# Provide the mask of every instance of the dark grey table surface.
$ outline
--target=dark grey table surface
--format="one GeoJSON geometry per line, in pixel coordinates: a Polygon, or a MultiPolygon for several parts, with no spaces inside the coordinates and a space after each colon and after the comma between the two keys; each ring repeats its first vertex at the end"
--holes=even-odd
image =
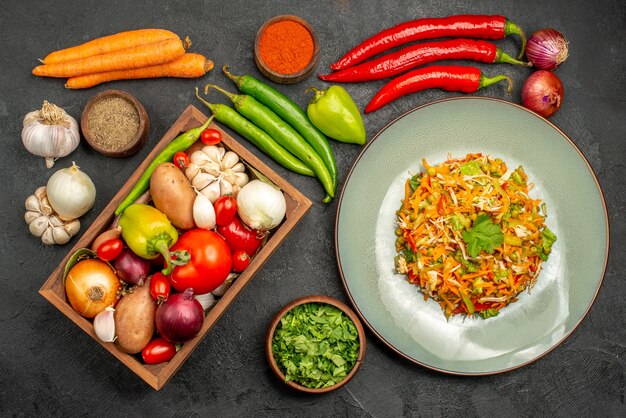
{"type": "MultiPolygon", "coordinates": [[[[0,416],[256,416],[625,416],[626,282],[618,262],[624,255],[626,96],[626,3],[620,0],[594,1],[455,2],[451,1],[236,1],[115,1],[27,2],[3,0],[0,4],[0,38],[5,48],[0,63],[0,135],[3,145],[0,167],[7,181],[1,199],[0,360],[0,416]],[[95,207],[81,219],[84,232],[177,117],[190,104],[202,107],[193,96],[194,86],[210,82],[232,87],[218,68],[230,63],[234,72],[258,75],[252,53],[255,34],[265,20],[279,14],[296,14],[308,20],[316,30],[322,47],[318,69],[322,70],[357,43],[382,29],[412,18],[464,13],[503,14],[530,32],[547,26],[561,30],[570,41],[571,57],[557,72],[565,87],[565,103],[551,120],[576,142],[596,172],[605,194],[611,225],[611,255],[603,285],[588,316],[571,336],[551,353],[526,367],[500,375],[481,377],[457,377],[432,372],[399,357],[368,332],[367,355],[360,371],[346,387],[324,396],[308,396],[292,392],[271,374],[264,356],[264,337],[268,321],[281,306],[302,295],[325,294],[347,301],[335,260],[334,231],[337,202],[322,204],[322,190],[315,180],[288,172],[250,148],[314,202],[312,209],[235,301],[171,381],[160,392],[155,392],[39,295],[37,291],[71,246],[46,247],[30,235],[23,219],[24,199],[51,176],[41,160],[26,152],[20,141],[22,117],[46,99],[61,106],[77,119],[90,96],[109,88],[123,89],[141,99],[152,121],[148,145],[130,159],[109,159],[93,151],[84,141],[71,156],[57,162],[57,169],[76,161],[94,180],[98,193],[95,207]],[[157,80],[116,82],[83,91],[66,91],[61,80],[35,78],[30,71],[46,53],[110,33],[142,27],[162,27],[193,38],[193,50],[213,58],[217,69],[201,80],[157,80]]],[[[364,118],[369,139],[396,117],[415,106],[456,94],[436,90],[413,95],[364,118]]],[[[516,83],[511,97],[499,85],[479,93],[519,102],[521,85],[531,70],[502,65],[485,70],[509,74],[516,83]]],[[[342,183],[361,147],[333,142],[342,183]]],[[[384,82],[345,85],[361,109],[384,82]]],[[[302,83],[278,88],[304,107],[307,103],[306,85],[325,86],[314,76],[302,83]]],[[[519,45],[508,38],[497,43],[512,54],[519,45]]]]}

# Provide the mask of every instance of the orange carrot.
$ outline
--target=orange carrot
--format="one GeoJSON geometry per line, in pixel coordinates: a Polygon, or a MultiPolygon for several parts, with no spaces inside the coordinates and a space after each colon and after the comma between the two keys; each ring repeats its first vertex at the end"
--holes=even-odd
{"type": "Polygon", "coordinates": [[[133,47],[118,51],[77,60],[47,65],[40,65],[33,69],[33,74],[37,76],[58,77],[71,77],[88,74],[100,73],[110,71],[138,68],[161,64],[172,61],[180,56],[184,55],[186,47],[180,39],[169,39],[167,40],[133,47]]]}
{"type": "Polygon", "coordinates": [[[80,76],[72,77],[67,80],[65,87],[71,89],[82,89],[91,87],[106,82],[118,80],[168,77],[185,78],[197,78],[202,76],[213,68],[213,62],[199,54],[191,53],[187,53],[173,61],[163,64],[134,69],[113,71],[91,74],[80,76]]]}
{"type": "Polygon", "coordinates": [[[87,58],[92,56],[110,53],[116,51],[129,48],[140,45],[152,43],[169,39],[178,39],[178,35],[170,31],[161,29],[142,29],[122,32],[107,36],[101,37],[79,45],[53,52],[46,56],[42,61],[43,64],[53,64],[87,58]]]}

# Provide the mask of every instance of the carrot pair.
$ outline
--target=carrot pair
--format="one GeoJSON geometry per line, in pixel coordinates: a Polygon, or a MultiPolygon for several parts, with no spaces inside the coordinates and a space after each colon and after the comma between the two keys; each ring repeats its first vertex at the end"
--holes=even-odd
{"type": "Polygon", "coordinates": [[[190,45],[189,38],[183,41],[173,32],[160,29],[140,29],[98,38],[83,44],[51,53],[42,60],[42,64],[33,69],[33,74],[39,76],[69,78],[65,86],[72,89],[88,88],[104,82],[125,79],[168,77],[193,78],[200,77],[213,68],[213,63],[202,55],[184,52],[190,45]]]}

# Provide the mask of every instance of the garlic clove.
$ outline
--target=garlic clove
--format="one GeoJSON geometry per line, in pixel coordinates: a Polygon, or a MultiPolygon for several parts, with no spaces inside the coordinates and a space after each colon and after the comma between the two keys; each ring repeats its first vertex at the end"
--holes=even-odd
{"type": "Polygon", "coordinates": [[[220,151],[219,153],[218,147],[210,145],[209,145],[202,148],[202,152],[206,155],[209,160],[215,163],[219,163],[221,160],[220,151]]]}
{"type": "Polygon", "coordinates": [[[233,190],[232,184],[228,181],[224,179],[223,179],[219,181],[220,187],[220,195],[225,195],[230,194],[234,191],[233,190]]]}
{"type": "Polygon", "coordinates": [[[208,197],[202,194],[203,193],[198,193],[194,201],[193,208],[193,216],[194,222],[198,228],[211,229],[215,227],[216,223],[216,217],[214,208],[208,197]]]}
{"type": "Polygon", "coordinates": [[[56,243],[54,239],[53,232],[53,227],[50,226],[46,228],[44,232],[41,236],[41,241],[46,245],[53,245],[56,243]]]}
{"type": "Polygon", "coordinates": [[[62,245],[68,243],[71,238],[71,237],[68,232],[67,232],[63,226],[58,226],[60,227],[54,227],[52,228],[52,232],[54,243],[62,245]]]}
{"type": "Polygon", "coordinates": [[[192,182],[192,186],[199,190],[203,189],[216,180],[216,177],[210,174],[201,172],[193,178],[192,182]]]}
{"type": "Polygon", "coordinates": [[[65,223],[64,228],[68,234],[72,237],[76,235],[79,232],[80,228],[80,220],[76,219],[69,222],[65,223]]]}
{"type": "Polygon", "coordinates": [[[223,178],[225,178],[223,179],[233,184],[236,182],[237,178],[237,173],[233,172],[229,170],[230,171],[225,172],[223,178]]]}
{"type": "Polygon", "coordinates": [[[194,163],[190,163],[187,167],[185,171],[186,176],[189,180],[193,180],[197,174],[201,172],[201,167],[194,163]]]}
{"type": "Polygon", "coordinates": [[[239,162],[237,163],[231,167],[231,171],[236,172],[244,172],[245,170],[245,166],[243,163],[239,162]]]}
{"type": "Polygon", "coordinates": [[[114,314],[115,310],[113,307],[109,306],[95,316],[93,323],[95,332],[99,339],[105,342],[112,342],[116,339],[115,332],[115,325],[114,314]]]}
{"type": "Polygon", "coordinates": [[[217,163],[207,163],[209,164],[205,164],[202,168],[203,171],[216,177],[220,175],[221,171],[220,170],[220,165],[217,163]]]}
{"type": "Polygon", "coordinates": [[[34,195],[40,200],[47,196],[47,187],[45,186],[40,186],[34,193],[34,195]]]}
{"type": "Polygon", "coordinates": [[[236,164],[239,162],[239,158],[237,154],[231,151],[227,151],[221,161],[221,167],[222,171],[225,171],[231,168],[236,164]]]}
{"type": "Polygon", "coordinates": [[[236,184],[240,187],[242,187],[246,185],[249,181],[249,178],[247,174],[245,173],[237,173],[236,176],[235,184],[236,184]]]}
{"type": "Polygon", "coordinates": [[[190,158],[190,163],[197,164],[195,165],[201,166],[211,161],[209,157],[206,153],[201,150],[196,151],[191,154],[190,158]]]}
{"type": "Polygon", "coordinates": [[[225,148],[223,147],[218,147],[219,158],[220,162],[223,158],[226,152],[225,148]]]}
{"type": "Polygon", "coordinates": [[[222,297],[230,287],[235,279],[239,276],[239,274],[231,272],[223,283],[211,292],[214,296],[218,297],[222,297]]]}
{"type": "Polygon", "coordinates": [[[54,210],[51,205],[47,197],[44,197],[40,202],[41,207],[41,211],[44,215],[48,215],[49,216],[53,214],[54,214],[54,210]]]}
{"type": "Polygon", "coordinates": [[[215,181],[203,189],[201,191],[202,194],[208,198],[211,203],[214,203],[220,195],[220,186],[218,181],[215,181]]]}
{"type": "Polygon", "coordinates": [[[40,201],[35,195],[31,195],[26,199],[25,204],[25,208],[29,211],[41,212],[41,206],[40,201]]]}
{"type": "Polygon", "coordinates": [[[29,224],[29,229],[32,235],[37,237],[41,237],[49,226],[48,217],[44,215],[41,215],[29,224]]]}
{"type": "Polygon", "coordinates": [[[204,311],[206,311],[212,307],[216,302],[214,295],[211,293],[205,293],[207,294],[195,295],[196,300],[200,303],[204,311]]]}
{"type": "Polygon", "coordinates": [[[52,225],[54,227],[62,227],[64,224],[64,222],[60,220],[57,216],[53,215],[52,215],[48,218],[50,225],[52,225]]]}
{"type": "Polygon", "coordinates": [[[27,224],[30,224],[36,219],[42,215],[40,212],[36,211],[27,211],[25,214],[24,218],[27,224]]]}

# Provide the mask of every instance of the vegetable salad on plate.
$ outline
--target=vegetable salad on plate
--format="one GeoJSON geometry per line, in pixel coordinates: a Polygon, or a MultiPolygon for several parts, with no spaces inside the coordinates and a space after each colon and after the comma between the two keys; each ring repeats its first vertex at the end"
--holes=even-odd
{"type": "Polygon", "coordinates": [[[528,195],[533,187],[522,166],[510,172],[502,159],[476,153],[457,160],[451,157],[439,165],[433,166],[422,160],[425,171],[412,176],[405,182],[405,197],[397,213],[396,250],[395,266],[398,273],[406,275],[409,282],[417,285],[424,294],[424,299],[432,298],[439,303],[446,317],[458,314],[469,316],[478,315],[487,318],[497,315],[502,308],[515,301],[521,292],[532,287],[538,278],[542,263],[547,260],[557,236],[545,225],[546,205],[528,195]]]}

